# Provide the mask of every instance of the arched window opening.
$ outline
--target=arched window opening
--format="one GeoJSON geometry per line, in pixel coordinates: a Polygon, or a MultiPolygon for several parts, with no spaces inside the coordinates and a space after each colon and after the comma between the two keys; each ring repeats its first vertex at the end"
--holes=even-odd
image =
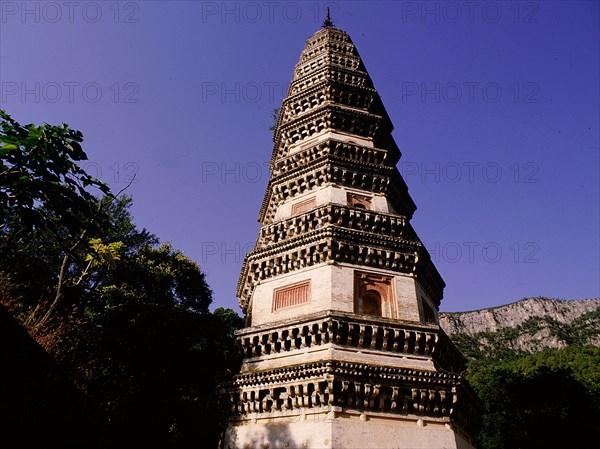
{"type": "Polygon", "coordinates": [[[355,272],[354,309],[355,313],[379,317],[392,318],[396,317],[396,309],[392,285],[392,277],[371,273],[360,272],[355,272]]]}
{"type": "Polygon", "coordinates": [[[373,290],[369,290],[363,294],[361,299],[362,307],[362,311],[364,314],[376,316],[382,316],[381,296],[378,292],[373,290]]]}
{"type": "Polygon", "coordinates": [[[367,210],[371,210],[372,206],[372,198],[369,196],[356,194],[349,192],[347,194],[347,202],[348,206],[367,210]]]}
{"type": "Polygon", "coordinates": [[[422,318],[425,323],[437,323],[436,315],[433,309],[425,299],[424,297],[421,297],[422,311],[422,318]]]}

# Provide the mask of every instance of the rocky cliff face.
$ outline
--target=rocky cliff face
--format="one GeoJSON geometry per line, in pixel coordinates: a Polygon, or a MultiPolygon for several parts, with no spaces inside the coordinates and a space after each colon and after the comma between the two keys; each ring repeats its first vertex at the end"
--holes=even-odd
{"type": "Polygon", "coordinates": [[[482,355],[497,356],[507,351],[516,352],[533,353],[548,347],[559,348],[574,344],[588,344],[600,346],[600,298],[584,300],[562,300],[547,298],[528,298],[517,302],[497,307],[466,312],[440,313],[440,324],[463,353],[469,357],[481,357],[482,355]]]}

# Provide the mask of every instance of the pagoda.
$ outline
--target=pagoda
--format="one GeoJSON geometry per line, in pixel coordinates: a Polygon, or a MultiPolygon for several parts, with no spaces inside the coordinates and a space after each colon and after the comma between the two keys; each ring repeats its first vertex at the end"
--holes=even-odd
{"type": "Polygon", "coordinates": [[[280,108],[274,134],[274,148],[270,164],[271,174],[259,217],[261,227],[255,248],[245,257],[237,292],[248,326],[237,333],[237,344],[241,358],[241,369],[221,390],[228,416],[228,424],[221,442],[222,449],[322,448],[327,449],[366,448],[397,449],[472,448],[481,404],[461,374],[466,361],[438,325],[438,312],[445,284],[410,222],[416,207],[396,166],[401,154],[392,136],[393,125],[349,35],[335,27],[328,16],[322,28],[309,38],[295,68],[289,91],[280,108]]]}

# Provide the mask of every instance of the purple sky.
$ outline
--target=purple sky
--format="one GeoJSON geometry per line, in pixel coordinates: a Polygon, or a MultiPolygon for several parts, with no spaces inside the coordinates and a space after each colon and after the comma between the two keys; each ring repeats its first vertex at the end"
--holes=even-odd
{"type": "Polygon", "coordinates": [[[537,294],[574,300],[600,296],[599,1],[447,2],[262,2],[139,1],[135,2],[0,2],[0,7],[0,105],[22,123],[67,123],[84,132],[89,171],[119,190],[135,172],[137,180],[127,192],[133,196],[135,222],[174,244],[201,265],[216,296],[213,305],[238,309],[235,291],[243,256],[252,246],[258,231],[257,217],[268,178],[267,164],[272,150],[271,111],[281,103],[306,39],[319,28],[327,5],[337,26],[351,34],[395,126],[394,136],[404,155],[398,166],[418,207],[412,222],[447,284],[441,310],[466,310],[499,305],[537,294]]]}

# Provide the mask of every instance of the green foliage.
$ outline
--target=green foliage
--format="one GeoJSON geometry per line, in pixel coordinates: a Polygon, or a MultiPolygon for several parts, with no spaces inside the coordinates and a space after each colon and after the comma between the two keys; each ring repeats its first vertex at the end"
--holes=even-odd
{"type": "MultiPolygon", "coordinates": [[[[39,127],[32,124],[23,126],[16,122],[4,111],[0,109],[0,211],[11,211],[20,217],[20,226],[55,227],[54,219],[71,232],[75,232],[82,227],[82,221],[93,215],[96,203],[95,198],[88,190],[91,186],[105,194],[109,193],[108,186],[92,177],[76,164],[87,158],[80,144],[83,139],[82,134],[69,128],[66,124],[59,126],[44,125],[39,127]],[[54,220],[48,220],[49,212],[54,220]]],[[[0,229],[9,225],[6,213],[0,213],[0,229]]]]}
{"type": "Polygon", "coordinates": [[[243,328],[245,324],[244,319],[239,316],[236,312],[231,309],[227,309],[220,307],[214,310],[214,315],[216,316],[226,325],[227,333],[230,338],[234,338],[234,331],[243,328]]]}
{"type": "Polygon", "coordinates": [[[570,326],[570,333],[572,337],[572,344],[584,345],[593,339],[600,337],[600,309],[589,312],[577,318],[570,326]]]}
{"type": "Polygon", "coordinates": [[[66,126],[21,126],[2,111],[0,164],[0,300],[54,358],[88,400],[100,408],[112,432],[107,438],[114,446],[195,447],[202,440],[208,448],[216,445],[223,419],[216,403],[216,387],[235,366],[236,360],[232,353],[234,330],[244,324],[233,310],[217,309],[213,315],[209,311],[212,293],[198,264],[145,230],[136,227],[130,214],[131,198],[113,196],[106,186],[78,168],[76,163],[87,158],[81,147],[82,135],[66,126]],[[87,191],[87,187],[97,187],[105,196],[99,199],[87,191]]]}
{"type": "Polygon", "coordinates": [[[600,348],[571,346],[563,349],[547,349],[536,354],[518,357],[508,361],[496,361],[489,360],[471,361],[467,378],[483,402],[485,408],[482,431],[479,436],[479,446],[483,449],[507,449],[584,447],[589,435],[598,435],[600,428],[600,348]]]}

